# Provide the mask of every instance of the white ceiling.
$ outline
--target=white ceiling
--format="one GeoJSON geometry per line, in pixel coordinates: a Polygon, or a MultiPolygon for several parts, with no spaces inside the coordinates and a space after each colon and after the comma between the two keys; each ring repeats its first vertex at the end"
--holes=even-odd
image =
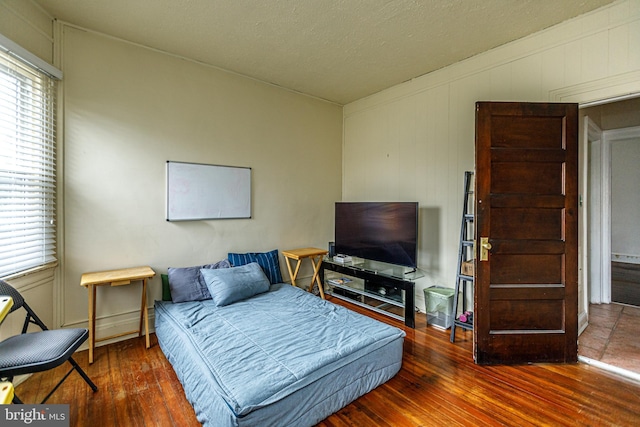
{"type": "Polygon", "coordinates": [[[34,0],[56,19],[228,70],[263,81],[340,104],[345,104],[548,27],[612,2],[607,0],[34,0]]]}

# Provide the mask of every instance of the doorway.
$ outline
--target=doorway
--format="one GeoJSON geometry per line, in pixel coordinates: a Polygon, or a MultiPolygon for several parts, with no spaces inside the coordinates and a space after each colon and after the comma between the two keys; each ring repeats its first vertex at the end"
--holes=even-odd
{"type": "Polygon", "coordinates": [[[588,251],[588,267],[586,271],[587,292],[585,302],[588,306],[588,325],[579,338],[579,355],[584,358],[622,370],[621,374],[640,378],[640,346],[636,338],[640,332],[640,307],[636,304],[635,293],[640,291],[640,245],[637,238],[640,233],[640,225],[637,221],[637,213],[640,208],[640,196],[637,190],[639,172],[637,167],[640,154],[640,97],[580,109],[580,116],[590,118],[581,120],[581,127],[591,127],[584,132],[588,154],[585,182],[587,182],[586,197],[589,227],[585,234],[588,251]]]}

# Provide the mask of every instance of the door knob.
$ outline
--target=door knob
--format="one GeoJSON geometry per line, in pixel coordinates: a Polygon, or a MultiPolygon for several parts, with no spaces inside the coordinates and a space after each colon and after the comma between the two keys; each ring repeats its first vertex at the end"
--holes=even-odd
{"type": "Polygon", "coordinates": [[[492,246],[490,242],[488,237],[481,237],[480,240],[480,255],[479,260],[482,261],[488,261],[489,254],[489,250],[491,250],[492,246]]]}

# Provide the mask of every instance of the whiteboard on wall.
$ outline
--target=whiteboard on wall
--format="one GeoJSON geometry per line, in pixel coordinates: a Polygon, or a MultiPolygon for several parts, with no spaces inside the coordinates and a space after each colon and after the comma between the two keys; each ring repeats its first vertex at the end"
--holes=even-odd
{"type": "Polygon", "coordinates": [[[166,202],[166,221],[175,221],[244,218],[251,218],[251,168],[167,161],[166,178],[167,197],[166,202]]]}

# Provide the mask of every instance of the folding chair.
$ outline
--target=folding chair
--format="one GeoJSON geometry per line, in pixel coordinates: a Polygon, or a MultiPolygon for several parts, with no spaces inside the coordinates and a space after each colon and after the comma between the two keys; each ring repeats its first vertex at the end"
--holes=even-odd
{"type": "MultiPolygon", "coordinates": [[[[72,369],[66,374],[43,400],[42,404],[46,402],[49,398],[75,369],[78,372],[95,393],[97,387],[71,356],[88,337],[88,329],[67,329],[49,330],[24,300],[21,294],[14,288],[4,281],[0,279],[0,295],[7,295],[13,298],[14,304],[9,313],[23,307],[27,313],[21,334],[10,337],[0,343],[0,380],[13,381],[14,376],[39,372],[55,368],[67,361],[72,365],[72,369]],[[30,323],[38,326],[43,330],[36,332],[26,333],[30,323]]],[[[23,403],[14,392],[13,403],[23,403]]]]}

